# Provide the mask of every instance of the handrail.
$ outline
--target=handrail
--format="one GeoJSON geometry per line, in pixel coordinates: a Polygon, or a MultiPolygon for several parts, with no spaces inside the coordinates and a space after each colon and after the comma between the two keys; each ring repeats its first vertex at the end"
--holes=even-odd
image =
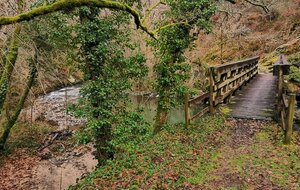
{"type": "Polygon", "coordinates": [[[219,66],[210,68],[210,109],[212,113],[214,108],[214,107],[223,102],[227,103],[230,99],[233,94],[244,85],[247,83],[254,77],[258,74],[258,66],[259,56],[257,56],[252,58],[240,61],[219,66]]]}
{"type": "Polygon", "coordinates": [[[200,102],[207,98],[209,98],[209,92],[205,93],[192,99],[188,101],[189,105],[193,104],[197,104],[195,103],[200,102]]]}
{"type": "Polygon", "coordinates": [[[194,98],[192,100],[187,93],[185,96],[185,115],[186,125],[189,126],[190,122],[203,115],[204,113],[209,112],[213,113],[215,108],[219,103],[224,102],[228,102],[232,94],[233,94],[244,85],[248,82],[254,77],[255,77],[258,72],[258,64],[259,56],[254,57],[240,61],[235,62],[221,65],[209,68],[210,89],[209,91],[194,98]],[[197,113],[191,116],[190,109],[192,105],[197,105],[200,104],[205,105],[203,109],[202,109],[197,113]]]}
{"type": "Polygon", "coordinates": [[[255,62],[259,62],[257,61],[261,58],[258,56],[257,56],[243,60],[235,62],[230,63],[217,66],[213,67],[210,68],[213,68],[213,74],[216,75],[219,73],[220,74],[222,74],[228,71],[229,70],[236,69],[238,66],[239,68],[252,63],[255,62]]]}
{"type": "Polygon", "coordinates": [[[198,105],[200,104],[205,105],[206,101],[207,103],[209,99],[209,92],[208,92],[191,99],[190,98],[188,92],[185,96],[185,116],[186,126],[188,126],[191,122],[191,121],[195,120],[195,119],[200,117],[204,114],[209,111],[209,105],[208,105],[201,110],[197,113],[196,114],[191,116],[190,113],[190,109],[192,105],[198,105]]]}

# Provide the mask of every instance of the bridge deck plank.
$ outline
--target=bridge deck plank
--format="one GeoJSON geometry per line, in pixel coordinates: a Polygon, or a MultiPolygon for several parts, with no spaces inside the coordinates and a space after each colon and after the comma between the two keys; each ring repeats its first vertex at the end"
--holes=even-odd
{"type": "Polygon", "coordinates": [[[228,106],[231,110],[230,114],[232,117],[239,118],[259,119],[266,120],[271,120],[273,117],[275,108],[276,96],[276,78],[270,74],[259,74],[246,86],[244,86],[242,90],[237,92],[236,96],[233,97],[230,104],[228,106]]]}

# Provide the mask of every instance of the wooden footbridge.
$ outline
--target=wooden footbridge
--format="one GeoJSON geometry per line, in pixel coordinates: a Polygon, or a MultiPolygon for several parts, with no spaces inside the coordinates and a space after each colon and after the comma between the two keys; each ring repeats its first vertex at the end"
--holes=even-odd
{"type": "Polygon", "coordinates": [[[185,100],[185,112],[186,124],[189,125],[194,120],[207,112],[214,113],[216,109],[219,105],[227,104],[229,112],[229,116],[236,118],[266,120],[270,120],[274,119],[279,121],[284,130],[288,133],[292,130],[295,105],[295,92],[292,92],[285,88],[284,79],[284,75],[288,72],[289,65],[282,55],[280,56],[279,61],[274,64],[273,70],[274,70],[273,74],[258,74],[258,65],[259,57],[256,57],[241,61],[209,68],[210,88],[209,92],[196,97],[190,98],[187,94],[185,100]],[[195,107],[202,107],[195,112],[190,108],[195,107]]]}

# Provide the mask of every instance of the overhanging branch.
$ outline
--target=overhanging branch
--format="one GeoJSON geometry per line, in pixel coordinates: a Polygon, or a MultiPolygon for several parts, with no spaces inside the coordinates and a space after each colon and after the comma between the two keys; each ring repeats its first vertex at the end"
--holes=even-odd
{"type": "Polygon", "coordinates": [[[51,13],[62,10],[72,9],[72,8],[84,6],[92,6],[100,8],[105,8],[119,10],[127,12],[133,16],[137,28],[140,28],[154,38],[154,34],[145,27],[141,22],[139,13],[134,9],[128,5],[114,1],[106,0],[60,0],[52,4],[39,7],[23,13],[18,14],[14,16],[1,16],[0,19],[0,28],[2,26],[20,22],[32,20],[33,18],[51,13]]]}

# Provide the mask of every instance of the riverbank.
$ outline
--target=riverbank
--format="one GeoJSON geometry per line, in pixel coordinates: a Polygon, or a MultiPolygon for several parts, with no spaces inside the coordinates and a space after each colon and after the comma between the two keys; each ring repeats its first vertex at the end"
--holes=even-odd
{"type": "Polygon", "coordinates": [[[49,145],[40,151],[39,149],[45,141],[53,129],[52,126],[39,125],[34,127],[28,126],[22,126],[18,125],[12,132],[12,135],[8,144],[9,149],[7,151],[5,155],[0,156],[0,190],[10,190],[14,189],[23,190],[42,190],[47,189],[51,190],[62,189],[67,189],[70,185],[74,185],[81,177],[81,176],[93,171],[97,165],[97,161],[92,154],[93,150],[92,145],[80,145],[76,143],[76,137],[69,135],[59,138],[58,138],[49,145]]]}

